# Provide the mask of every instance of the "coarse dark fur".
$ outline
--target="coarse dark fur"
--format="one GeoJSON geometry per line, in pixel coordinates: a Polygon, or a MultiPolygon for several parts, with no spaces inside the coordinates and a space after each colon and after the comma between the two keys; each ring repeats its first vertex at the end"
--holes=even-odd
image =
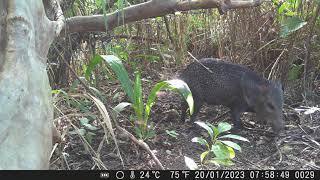
{"type": "MultiPolygon", "coordinates": [[[[280,82],[275,83],[266,79],[244,66],[212,58],[206,58],[190,64],[180,73],[179,78],[187,83],[192,93],[194,101],[194,112],[190,118],[194,120],[204,102],[210,105],[223,105],[230,108],[231,112],[231,117],[236,128],[241,128],[240,115],[243,112],[255,112],[259,120],[271,123],[274,131],[277,135],[284,126],[282,111],[283,101],[283,93],[280,82]]],[[[185,120],[187,107],[188,108],[187,104],[184,100],[181,107],[182,112],[181,116],[181,120],[185,120]]]]}

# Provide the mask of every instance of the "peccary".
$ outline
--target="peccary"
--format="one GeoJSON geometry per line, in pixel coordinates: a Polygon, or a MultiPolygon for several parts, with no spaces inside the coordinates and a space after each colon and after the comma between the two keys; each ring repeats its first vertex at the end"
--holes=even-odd
{"type": "MultiPolygon", "coordinates": [[[[271,123],[274,133],[277,135],[284,126],[282,115],[283,97],[283,92],[281,84],[278,82],[273,82],[263,78],[251,70],[241,65],[235,64],[221,60],[212,58],[205,58],[197,62],[191,63],[180,73],[179,78],[187,83],[192,93],[194,101],[194,112],[191,117],[191,120],[194,120],[204,102],[210,105],[223,105],[230,108],[231,112],[231,118],[233,122],[236,130],[242,127],[240,119],[240,113],[245,112],[255,112],[257,116],[257,119],[271,123]]],[[[181,106],[182,113],[181,116],[181,120],[184,121],[186,116],[187,104],[184,100],[181,106]]]]}

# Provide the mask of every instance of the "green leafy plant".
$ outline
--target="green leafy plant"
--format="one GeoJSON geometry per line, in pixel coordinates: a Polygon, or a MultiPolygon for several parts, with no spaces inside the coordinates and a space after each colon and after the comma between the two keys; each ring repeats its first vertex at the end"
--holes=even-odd
{"type": "MultiPolygon", "coordinates": [[[[75,98],[71,95],[70,95],[66,92],[60,89],[58,90],[52,90],[51,93],[53,94],[53,98],[54,104],[56,104],[58,99],[62,99],[65,101],[68,106],[79,109],[81,113],[85,113],[87,114],[83,117],[79,119],[79,123],[80,127],[75,129],[74,131],[70,131],[70,134],[79,134],[85,138],[89,143],[91,143],[93,138],[96,134],[94,133],[99,129],[91,124],[91,122],[97,119],[96,115],[90,113],[90,108],[92,107],[93,103],[87,100],[89,99],[85,97],[84,96],[79,99],[75,98]]],[[[70,92],[74,91],[73,89],[69,89],[70,92]]]]}
{"type": "Polygon", "coordinates": [[[96,68],[102,61],[102,59],[97,56],[94,56],[86,67],[85,70],[85,76],[86,80],[90,82],[90,81],[92,77],[92,73],[95,68],[96,70],[96,68]]]}
{"type": "Polygon", "coordinates": [[[288,74],[288,80],[294,80],[298,79],[301,74],[303,71],[303,67],[302,63],[301,65],[292,64],[292,66],[289,71],[288,74]]]}
{"type": "Polygon", "coordinates": [[[303,27],[303,26],[307,24],[307,22],[303,21],[300,17],[296,16],[291,16],[293,17],[287,17],[282,21],[281,25],[281,29],[280,36],[282,37],[286,37],[293,32],[298,30],[303,27]]]}
{"type": "Polygon", "coordinates": [[[60,89],[61,90],[52,90],[51,92],[54,96],[58,96],[61,95],[63,99],[69,107],[71,107],[79,109],[81,113],[86,113],[90,112],[90,109],[93,103],[87,100],[88,99],[80,96],[78,97],[80,98],[76,98],[71,95],[70,95],[66,92],[60,89]]]}
{"type": "Polygon", "coordinates": [[[166,133],[170,136],[176,139],[177,139],[177,137],[179,134],[174,130],[169,130],[171,131],[167,130],[166,129],[166,133]]]}
{"type": "Polygon", "coordinates": [[[209,141],[202,137],[194,137],[191,142],[196,142],[200,144],[201,145],[205,145],[207,149],[207,150],[200,154],[200,160],[201,164],[210,163],[212,163],[219,166],[219,165],[223,165],[227,166],[229,165],[233,165],[232,159],[235,157],[235,151],[233,150],[237,150],[241,152],[241,147],[236,143],[229,140],[227,139],[232,139],[244,141],[249,142],[249,140],[245,138],[238,135],[230,134],[224,134],[231,129],[231,125],[228,123],[224,122],[220,122],[217,127],[212,125],[208,123],[197,121],[195,123],[206,130],[209,136],[209,141]]]}
{"type": "Polygon", "coordinates": [[[95,131],[99,130],[98,129],[97,127],[93,126],[90,124],[90,120],[87,118],[82,118],[78,121],[80,121],[80,128],[76,130],[68,132],[71,134],[79,134],[83,136],[89,143],[92,143],[92,140],[95,135],[96,135],[95,131]]]}
{"type": "Polygon", "coordinates": [[[135,77],[133,85],[128,74],[121,61],[118,57],[111,55],[100,55],[99,57],[105,60],[107,63],[115,73],[117,77],[120,82],[122,87],[126,94],[129,98],[130,102],[122,102],[114,108],[116,112],[120,112],[130,105],[133,109],[135,114],[134,121],[135,127],[135,131],[139,138],[144,139],[151,138],[154,134],[154,132],[148,121],[149,121],[152,106],[154,105],[156,100],[157,94],[161,90],[171,90],[180,93],[187,102],[189,106],[190,114],[194,113],[193,112],[193,100],[191,92],[189,88],[186,83],[180,80],[174,80],[162,81],[156,84],[152,89],[147,98],[147,102],[145,104],[143,101],[143,95],[141,79],[141,75],[139,71],[135,71],[135,77]]]}
{"type": "Polygon", "coordinates": [[[277,7],[277,18],[281,25],[281,27],[280,36],[285,38],[286,37],[292,33],[300,29],[307,24],[298,14],[297,11],[301,0],[289,0],[285,1],[281,0],[273,0],[274,5],[278,6],[277,7]]]}

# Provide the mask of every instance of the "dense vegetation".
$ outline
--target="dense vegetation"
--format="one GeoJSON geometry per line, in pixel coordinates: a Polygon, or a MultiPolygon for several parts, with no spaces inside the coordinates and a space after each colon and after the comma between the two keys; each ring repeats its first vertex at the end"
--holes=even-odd
{"type": "MultiPolygon", "coordinates": [[[[59,38],[52,46],[49,53],[49,66],[48,71],[53,92],[55,111],[55,123],[62,136],[63,141],[58,144],[61,151],[69,154],[71,158],[65,156],[57,150],[52,159],[52,169],[114,169],[134,167],[135,158],[144,164],[136,168],[156,168],[147,155],[137,155],[139,149],[135,146],[131,146],[131,141],[121,136],[119,128],[114,134],[112,125],[123,129],[158,151],[160,159],[166,168],[184,169],[184,160],[178,157],[193,155],[193,159],[201,165],[211,148],[218,147],[228,155],[212,150],[214,156],[222,155],[227,161],[213,160],[213,167],[203,164],[202,168],[216,168],[220,165],[229,165],[233,164],[233,168],[267,168],[275,164],[275,168],[306,168],[305,164],[312,164],[306,167],[316,169],[320,167],[320,160],[312,157],[319,157],[319,117],[317,106],[320,101],[320,1],[288,0],[274,0],[254,8],[232,10],[221,16],[216,9],[199,10],[177,13],[145,20],[118,27],[108,32],[75,33],[59,38]],[[266,143],[261,134],[244,133],[239,136],[229,134],[233,142],[219,141],[217,135],[231,129],[228,123],[217,124],[222,120],[228,121],[221,111],[215,110],[213,116],[222,115],[210,124],[198,122],[210,135],[199,134],[201,130],[195,130],[187,126],[196,126],[192,121],[187,125],[179,121],[179,104],[183,99],[187,100],[192,114],[192,100],[187,86],[181,82],[172,81],[179,71],[191,62],[204,57],[213,57],[245,65],[268,79],[279,79],[285,87],[285,113],[288,133],[299,134],[298,127],[305,122],[304,127],[312,140],[307,141],[301,138],[284,136],[278,142],[276,153],[262,151],[263,148],[252,150],[248,147],[241,150],[240,146],[259,145],[266,143]],[[239,156],[241,163],[232,163],[231,159],[236,158],[233,148],[249,155],[251,151],[260,151],[268,157],[273,154],[271,159],[259,159],[260,156],[251,156],[251,163],[245,163],[239,156]],[[307,149],[308,158],[304,158],[297,150],[292,153],[293,145],[284,141],[301,141],[309,143],[313,140],[318,148],[307,149]],[[183,150],[193,141],[209,147],[208,151],[195,148],[191,151],[183,150]],[[291,166],[289,157],[282,161],[282,157],[290,153],[303,160],[291,166]],[[312,110],[312,114],[302,115],[293,108],[298,108],[303,111],[312,110]],[[172,164],[167,156],[178,158],[179,164],[172,164]],[[270,161],[265,167],[262,161],[270,161]],[[163,89],[180,92],[172,93],[163,89]],[[204,140],[209,137],[213,142],[204,140]],[[117,154],[112,150],[117,147],[117,154]],[[108,136],[112,132],[113,139],[108,136]]],[[[66,18],[78,15],[89,15],[121,11],[125,7],[143,2],[135,0],[74,0],[62,5],[66,18]]],[[[209,119],[209,113],[204,113],[206,116],[200,120],[205,121],[209,119]]]]}

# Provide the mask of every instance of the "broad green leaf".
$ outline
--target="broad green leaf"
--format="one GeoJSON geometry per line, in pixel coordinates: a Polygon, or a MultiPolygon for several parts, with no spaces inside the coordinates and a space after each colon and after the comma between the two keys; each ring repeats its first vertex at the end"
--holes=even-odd
{"type": "Polygon", "coordinates": [[[96,6],[100,9],[102,9],[102,3],[104,2],[101,2],[106,0],[95,0],[96,6]]]}
{"type": "MultiPolygon", "coordinates": [[[[135,111],[136,117],[137,115],[138,120],[143,120],[144,107],[142,91],[141,76],[140,72],[138,70],[136,73],[135,71],[135,75],[134,92],[134,100],[133,107],[135,111]]],[[[147,119],[144,119],[144,127],[146,128],[147,123],[147,119]]]]}
{"type": "Polygon", "coordinates": [[[85,101],[81,100],[79,100],[79,101],[73,98],[73,99],[69,102],[77,108],[80,109],[81,112],[86,113],[90,112],[89,108],[91,105],[92,104],[87,104],[85,101]]]}
{"type": "Polygon", "coordinates": [[[218,125],[218,129],[219,133],[222,133],[230,130],[231,129],[231,125],[229,123],[225,122],[220,122],[218,125]]]}
{"type": "Polygon", "coordinates": [[[226,159],[230,157],[229,150],[227,147],[227,146],[224,145],[220,142],[215,143],[213,146],[212,144],[212,149],[211,149],[214,154],[215,154],[216,158],[221,159],[226,159]]]}
{"type": "Polygon", "coordinates": [[[203,162],[203,161],[210,151],[206,151],[204,152],[200,155],[200,158],[202,164],[203,162]]]}
{"type": "Polygon", "coordinates": [[[125,92],[129,97],[129,98],[132,103],[134,102],[134,98],[132,85],[127,72],[121,61],[118,57],[111,55],[101,55],[101,56],[107,63],[115,73],[116,74],[119,81],[120,81],[121,85],[125,92]]]}
{"type": "Polygon", "coordinates": [[[78,133],[83,136],[85,135],[87,131],[85,129],[81,128],[82,129],[78,129],[77,133],[78,133]]]}
{"type": "Polygon", "coordinates": [[[226,145],[241,152],[241,148],[238,144],[231,141],[219,141],[226,145]]]}
{"type": "Polygon", "coordinates": [[[195,137],[190,141],[195,142],[196,142],[202,145],[206,145],[208,148],[209,146],[206,140],[200,137],[195,137]]]}
{"type": "Polygon", "coordinates": [[[218,137],[221,138],[228,138],[235,139],[248,142],[250,141],[246,138],[242,137],[238,135],[230,134],[226,135],[225,135],[218,137]]]}
{"type": "Polygon", "coordinates": [[[88,81],[89,81],[92,74],[92,71],[96,68],[98,64],[102,62],[103,59],[102,59],[100,55],[95,55],[91,60],[88,65],[85,73],[85,77],[87,80],[88,81]]]}
{"type": "Polygon", "coordinates": [[[89,120],[86,118],[82,118],[78,120],[80,121],[80,125],[84,125],[89,123],[89,120]]]}
{"type": "Polygon", "coordinates": [[[146,103],[144,118],[147,119],[149,118],[150,112],[152,107],[155,103],[156,98],[157,96],[157,92],[160,92],[158,91],[166,89],[173,90],[177,90],[185,99],[188,103],[191,115],[193,112],[193,100],[191,92],[189,88],[183,81],[179,80],[171,80],[167,81],[162,81],[156,84],[152,89],[148,97],[147,104],[146,103]]]}
{"type": "Polygon", "coordinates": [[[156,135],[155,131],[151,129],[147,129],[147,130],[143,138],[145,139],[149,139],[154,137],[156,135]]]}
{"type": "Polygon", "coordinates": [[[103,95],[99,90],[94,87],[91,86],[88,88],[94,91],[96,96],[97,96],[101,99],[103,99],[103,95]]]}
{"type": "Polygon", "coordinates": [[[140,54],[135,56],[137,58],[141,58],[148,61],[152,62],[156,62],[160,60],[160,57],[159,56],[151,55],[140,54]]]}
{"type": "Polygon", "coordinates": [[[57,94],[58,94],[62,91],[60,90],[56,89],[58,90],[51,90],[51,93],[56,95],[57,94]]]}
{"type": "Polygon", "coordinates": [[[227,145],[228,152],[229,150],[230,159],[233,159],[235,157],[235,153],[234,149],[228,146],[227,145]]]}
{"type": "Polygon", "coordinates": [[[314,1],[318,3],[319,6],[320,4],[320,0],[316,0],[314,1]]]}
{"type": "Polygon", "coordinates": [[[281,29],[280,36],[282,37],[286,37],[293,32],[301,28],[308,23],[304,21],[300,19],[300,18],[296,16],[291,16],[293,17],[287,17],[282,24],[281,29]]]}
{"type": "Polygon", "coordinates": [[[92,140],[95,135],[94,133],[90,132],[89,132],[85,134],[85,138],[91,145],[92,141],[92,140]]]}
{"type": "Polygon", "coordinates": [[[303,65],[296,65],[294,63],[288,73],[288,80],[295,80],[299,78],[300,74],[301,74],[303,69],[303,65]]]}
{"type": "Polygon", "coordinates": [[[135,134],[138,135],[139,139],[143,139],[143,135],[141,129],[137,127],[133,128],[135,129],[135,134]]]}
{"type": "Polygon", "coordinates": [[[191,91],[188,86],[184,81],[176,79],[174,79],[172,80],[164,81],[168,83],[169,83],[169,87],[178,91],[184,98],[187,102],[189,106],[190,114],[191,116],[193,113],[194,107],[193,109],[194,103],[191,91]]]}
{"type": "Polygon", "coordinates": [[[71,107],[78,108],[80,103],[72,98],[70,98],[69,102],[71,106],[71,107]]]}
{"type": "Polygon", "coordinates": [[[184,156],[185,162],[187,167],[191,170],[197,170],[198,169],[198,165],[196,164],[194,160],[186,156],[184,156]]]}
{"type": "Polygon", "coordinates": [[[92,131],[95,131],[99,129],[99,128],[96,127],[90,124],[83,124],[84,127],[92,131]]]}
{"type": "Polygon", "coordinates": [[[97,116],[93,114],[90,114],[86,115],[86,118],[90,119],[89,120],[89,121],[93,121],[97,119],[97,116]]]}
{"type": "Polygon", "coordinates": [[[117,100],[120,96],[120,92],[117,92],[113,95],[112,100],[113,101],[117,101],[117,100]]]}
{"type": "Polygon", "coordinates": [[[96,127],[91,125],[91,124],[88,123],[90,122],[89,119],[85,118],[82,118],[78,121],[80,121],[80,125],[83,126],[88,129],[92,131],[95,131],[99,129],[99,128],[96,127]]]}
{"type": "Polygon", "coordinates": [[[207,161],[214,164],[218,166],[222,165],[225,166],[230,166],[235,164],[229,159],[222,159],[212,158],[214,159],[207,161]]]}
{"type": "Polygon", "coordinates": [[[282,4],[278,9],[278,14],[281,14],[285,11],[287,11],[287,8],[288,4],[286,2],[282,4]]]}
{"type": "Polygon", "coordinates": [[[69,97],[68,93],[67,93],[63,90],[62,89],[58,91],[60,91],[60,93],[61,93],[67,97],[69,97]]]}
{"type": "Polygon", "coordinates": [[[218,128],[213,125],[209,123],[206,124],[212,129],[214,133],[214,137],[217,137],[219,134],[219,132],[218,128]]]}
{"type": "Polygon", "coordinates": [[[203,128],[206,129],[209,134],[212,140],[213,136],[213,131],[210,127],[210,125],[209,127],[206,123],[199,121],[194,122],[203,128]]]}
{"type": "Polygon", "coordinates": [[[120,103],[115,107],[112,109],[115,111],[118,113],[119,113],[124,110],[127,106],[131,106],[133,104],[126,102],[122,102],[120,103]]]}
{"type": "Polygon", "coordinates": [[[150,112],[152,107],[155,103],[155,102],[157,95],[156,93],[161,90],[161,89],[166,87],[168,85],[164,82],[160,82],[156,84],[152,89],[148,97],[147,104],[146,103],[144,118],[147,119],[149,118],[150,112]]]}
{"type": "Polygon", "coordinates": [[[166,130],[166,133],[170,136],[176,138],[178,137],[176,136],[180,135],[174,130],[168,131],[170,130],[166,130]]]}
{"type": "Polygon", "coordinates": [[[286,12],[285,15],[288,16],[297,16],[297,12],[289,11],[290,12],[286,12]]]}
{"type": "Polygon", "coordinates": [[[69,91],[70,93],[75,92],[76,87],[78,86],[80,82],[79,81],[77,78],[76,80],[74,80],[69,89],[69,91]]]}

